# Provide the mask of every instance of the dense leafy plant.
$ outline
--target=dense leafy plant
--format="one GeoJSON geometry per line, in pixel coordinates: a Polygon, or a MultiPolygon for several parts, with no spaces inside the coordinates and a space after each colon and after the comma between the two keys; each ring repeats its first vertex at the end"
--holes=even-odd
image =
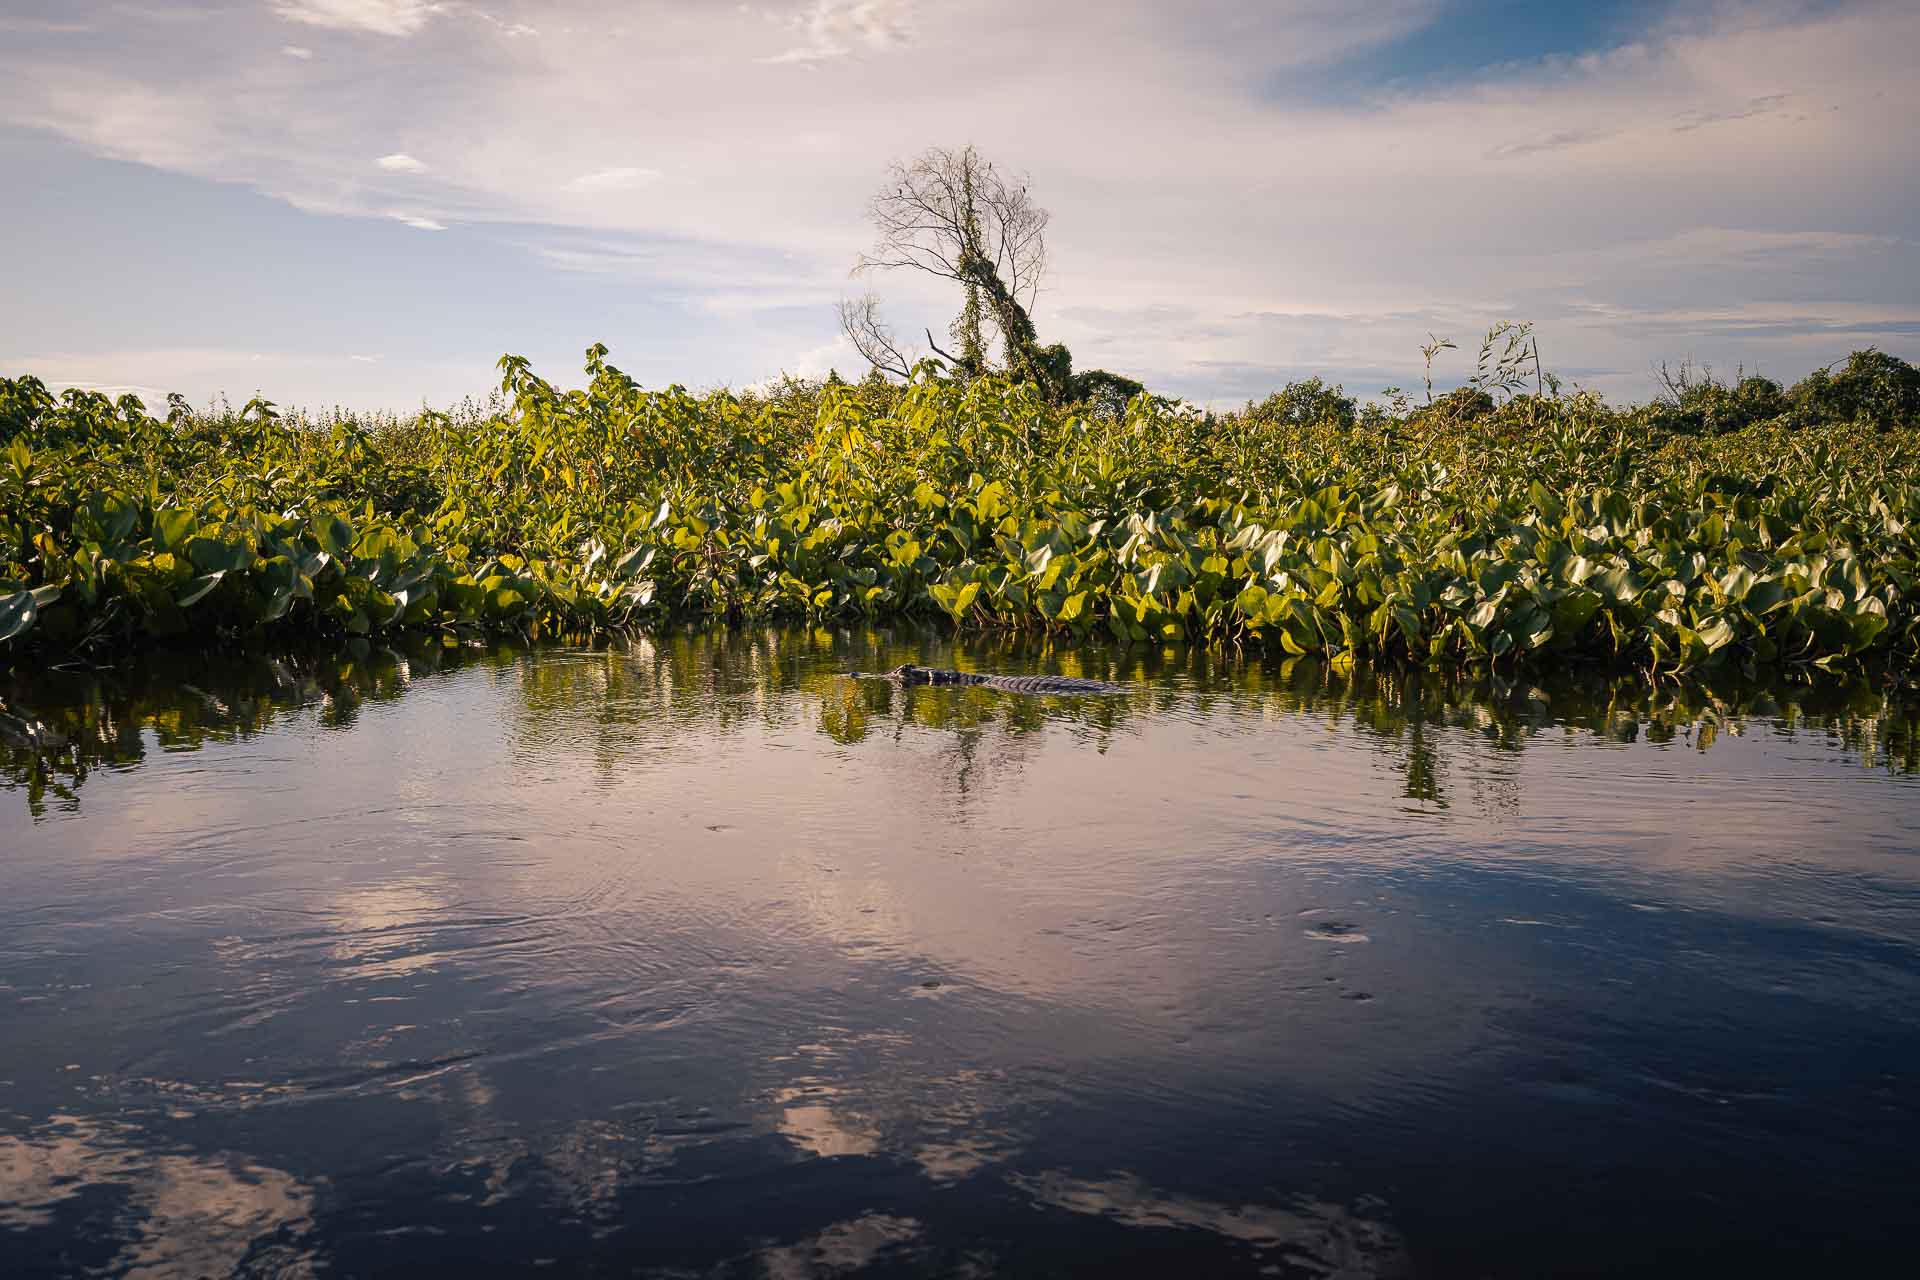
{"type": "Polygon", "coordinates": [[[1741,382],[1728,395],[1778,412],[1712,433],[1661,408],[1616,413],[1588,394],[1561,394],[1531,365],[1412,412],[1362,406],[1314,381],[1224,416],[1138,394],[1124,406],[1056,406],[1036,387],[992,376],[950,380],[923,366],[909,385],[792,383],[755,395],[644,389],[591,348],[584,388],[562,391],[509,355],[497,404],[396,422],[286,415],[258,399],[237,413],[149,415],[139,401],[72,390],[56,398],[33,377],[0,381],[0,657],[111,649],[151,638],[204,646],[403,630],[585,637],[672,620],[945,618],[960,627],[1107,635],[1129,644],[1188,639],[1350,660],[1505,665],[1585,659],[1663,669],[1920,658],[1920,610],[1913,605],[1920,471],[1911,365],[1871,351],[1786,392],[1741,382]]]}

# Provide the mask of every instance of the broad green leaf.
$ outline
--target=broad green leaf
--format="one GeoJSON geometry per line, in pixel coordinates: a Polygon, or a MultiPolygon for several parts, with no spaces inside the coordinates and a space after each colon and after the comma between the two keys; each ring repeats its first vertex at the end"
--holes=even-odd
{"type": "Polygon", "coordinates": [[[157,550],[172,551],[180,548],[196,526],[192,512],[178,508],[166,508],[154,512],[154,542],[157,550]]]}
{"type": "Polygon", "coordinates": [[[176,603],[183,608],[189,607],[197,603],[211,593],[225,577],[227,570],[221,569],[201,576],[191,580],[175,597],[176,603]]]}
{"type": "Polygon", "coordinates": [[[0,598],[0,641],[12,640],[26,633],[33,625],[37,618],[38,608],[33,591],[21,590],[0,598]]]}
{"type": "Polygon", "coordinates": [[[336,559],[348,556],[354,546],[355,536],[351,525],[345,520],[337,516],[327,515],[319,518],[313,526],[313,533],[322,550],[336,559]]]}

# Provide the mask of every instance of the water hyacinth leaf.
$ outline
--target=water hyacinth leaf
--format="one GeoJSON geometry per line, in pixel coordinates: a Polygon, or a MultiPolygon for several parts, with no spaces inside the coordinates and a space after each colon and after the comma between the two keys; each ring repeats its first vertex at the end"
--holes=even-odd
{"type": "Polygon", "coordinates": [[[1852,633],[1850,652],[1859,653],[1871,648],[1880,635],[1885,632],[1890,620],[1882,613],[1862,612],[1853,616],[1850,621],[1852,633]]]}
{"type": "Polygon", "coordinates": [[[1603,601],[1599,594],[1589,591],[1568,592],[1555,601],[1553,607],[1553,625],[1557,634],[1566,637],[1575,637],[1601,608],[1603,601]]]}
{"type": "Polygon", "coordinates": [[[172,551],[181,547],[195,528],[196,522],[191,512],[178,508],[166,508],[155,511],[153,521],[153,537],[156,549],[162,551],[172,551]]]}
{"type": "Polygon", "coordinates": [[[336,559],[346,557],[351,553],[355,540],[354,531],[347,521],[337,516],[327,515],[318,519],[312,527],[314,536],[322,551],[336,559]]]}
{"type": "Polygon", "coordinates": [[[363,559],[377,559],[396,563],[411,554],[414,548],[404,536],[391,528],[377,527],[366,531],[355,543],[354,554],[363,559]]]}
{"type": "Polygon", "coordinates": [[[1718,581],[1719,589],[1732,603],[1739,603],[1745,600],[1756,584],[1756,579],[1751,571],[1743,565],[1730,570],[1718,581]]]}
{"type": "Polygon", "coordinates": [[[189,607],[197,603],[213,592],[225,577],[227,570],[221,569],[193,579],[175,596],[175,602],[182,608],[189,607]]]}
{"type": "Polygon", "coordinates": [[[1533,481],[1529,487],[1529,497],[1536,510],[1549,520],[1557,521],[1561,518],[1564,509],[1557,498],[1538,481],[1533,481]]]}
{"type": "Polygon", "coordinates": [[[616,580],[628,578],[644,570],[653,560],[657,548],[643,545],[634,548],[614,561],[609,571],[611,576],[616,580]]]}
{"type": "Polygon", "coordinates": [[[1602,570],[1589,578],[1586,584],[1599,591],[1606,600],[1618,604],[1630,603],[1637,600],[1643,589],[1640,582],[1629,568],[1623,565],[1617,565],[1602,570]]]}
{"type": "Polygon", "coordinates": [[[185,549],[187,559],[204,574],[222,573],[239,570],[248,566],[255,557],[251,548],[213,538],[196,537],[189,540],[185,549]]]}
{"type": "Polygon", "coordinates": [[[38,614],[38,606],[33,592],[29,590],[20,590],[0,598],[0,641],[7,641],[23,635],[33,626],[38,614]]]}

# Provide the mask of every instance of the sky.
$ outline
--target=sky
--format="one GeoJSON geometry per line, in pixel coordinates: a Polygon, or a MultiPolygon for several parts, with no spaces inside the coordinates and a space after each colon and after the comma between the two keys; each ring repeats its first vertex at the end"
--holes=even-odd
{"type": "Polygon", "coordinates": [[[1458,343],[1435,367],[1438,385],[1457,384],[1495,321],[1533,321],[1547,367],[1621,402],[1651,397],[1658,363],[1687,359],[1791,380],[1867,345],[1920,360],[1919,6],[1908,0],[1593,0],[1182,0],[627,0],[230,0],[220,3],[0,0],[0,234],[10,249],[0,301],[0,374],[145,394],[400,410],[486,393],[501,353],[524,354],[550,380],[575,385],[589,343],[647,386],[748,386],[778,375],[864,371],[838,332],[835,301],[873,288],[902,332],[943,331],[958,302],[927,279],[848,277],[872,237],[865,208],[890,163],[932,146],[975,145],[1051,210],[1050,267],[1034,315],[1042,338],[1167,394],[1230,405],[1315,374],[1364,396],[1419,384],[1429,334],[1458,343]]]}

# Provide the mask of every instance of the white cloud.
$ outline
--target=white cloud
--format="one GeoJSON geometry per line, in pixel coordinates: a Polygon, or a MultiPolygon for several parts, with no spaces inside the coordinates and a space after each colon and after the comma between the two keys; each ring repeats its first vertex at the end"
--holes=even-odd
{"type": "Polygon", "coordinates": [[[375,163],[380,169],[392,172],[412,174],[426,173],[428,167],[424,163],[413,157],[404,153],[392,153],[378,158],[375,163]]]}
{"type": "Polygon", "coordinates": [[[305,46],[285,45],[281,48],[282,55],[299,60],[310,60],[313,56],[313,51],[305,46]]]}
{"type": "Polygon", "coordinates": [[[633,167],[614,167],[600,170],[579,176],[566,184],[564,189],[572,193],[590,194],[631,190],[657,180],[661,175],[657,170],[633,167]]]}
{"type": "Polygon", "coordinates": [[[446,225],[436,220],[420,216],[395,212],[389,215],[392,219],[417,230],[436,232],[447,230],[446,225]]]}
{"type": "Polygon", "coordinates": [[[745,389],[763,392],[776,388],[784,377],[807,379],[822,378],[835,371],[845,378],[856,378],[865,374],[865,362],[845,337],[841,336],[834,340],[797,352],[778,361],[779,373],[748,385],[745,389]]]}
{"type": "Polygon", "coordinates": [[[195,405],[206,405],[217,391],[239,404],[259,390],[286,408],[299,405],[403,408],[420,404],[423,394],[434,404],[450,404],[492,381],[485,376],[496,353],[483,346],[462,352],[458,358],[414,355],[403,363],[392,359],[341,360],[336,351],[178,347],[105,349],[78,353],[56,349],[0,350],[0,369],[32,370],[56,390],[75,385],[117,397],[124,392],[138,394],[151,410],[164,412],[168,392],[181,392],[195,405]],[[396,391],[396,374],[404,379],[396,391]]]}
{"type": "MultiPolygon", "coordinates": [[[[0,42],[0,126],[48,132],[90,152],[261,191],[313,212],[392,217],[400,168],[368,163],[399,141],[432,161],[432,207],[400,220],[496,234],[554,267],[541,286],[586,295],[610,277],[654,286],[647,296],[736,318],[755,341],[679,348],[716,362],[675,376],[743,381],[768,374],[773,352],[806,352],[834,338],[831,304],[870,233],[863,212],[890,159],[972,140],[1009,170],[1026,171],[1052,214],[1052,271],[1035,320],[1086,365],[1137,373],[1173,390],[1234,396],[1287,376],[1326,370],[1360,390],[1416,376],[1428,327],[1466,342],[1505,315],[1539,320],[1549,363],[1592,370],[1609,391],[1643,395],[1648,363],[1687,350],[1730,366],[1750,352],[1784,376],[1871,341],[1904,354],[1920,349],[1911,300],[1920,296],[1920,158],[1890,121],[1920,116],[1908,50],[1920,46],[1920,14],[1908,0],[1848,0],[1789,11],[1772,0],[1729,0],[1615,50],[1498,68],[1465,80],[1307,91],[1340,76],[1344,54],[1418,34],[1439,0],[1352,6],[1343,0],[1053,0],[954,0],[942,5],[821,0],[757,0],[754,8],[670,0],[556,0],[543,6],[488,0],[498,22],[465,4],[402,6],[431,37],[363,43],[325,84],[256,63],[286,32],[265,6],[234,39],[126,49],[91,41],[0,42]],[[816,64],[863,56],[858,75],[795,76],[752,64],[769,56],[816,64]],[[540,39],[493,38],[536,11],[540,39]],[[648,165],[609,167],[608,138],[648,165]]],[[[874,280],[902,334],[944,328],[952,300],[900,276],[874,280]]]]}
{"type": "Polygon", "coordinates": [[[809,64],[845,58],[862,51],[877,51],[910,44],[915,36],[914,11],[918,0],[816,0],[803,12],[787,21],[800,37],[802,42],[767,58],[763,62],[809,64]]]}
{"type": "Polygon", "coordinates": [[[403,37],[415,34],[437,13],[444,11],[446,6],[421,0],[273,0],[273,12],[288,20],[318,27],[403,37]]]}

